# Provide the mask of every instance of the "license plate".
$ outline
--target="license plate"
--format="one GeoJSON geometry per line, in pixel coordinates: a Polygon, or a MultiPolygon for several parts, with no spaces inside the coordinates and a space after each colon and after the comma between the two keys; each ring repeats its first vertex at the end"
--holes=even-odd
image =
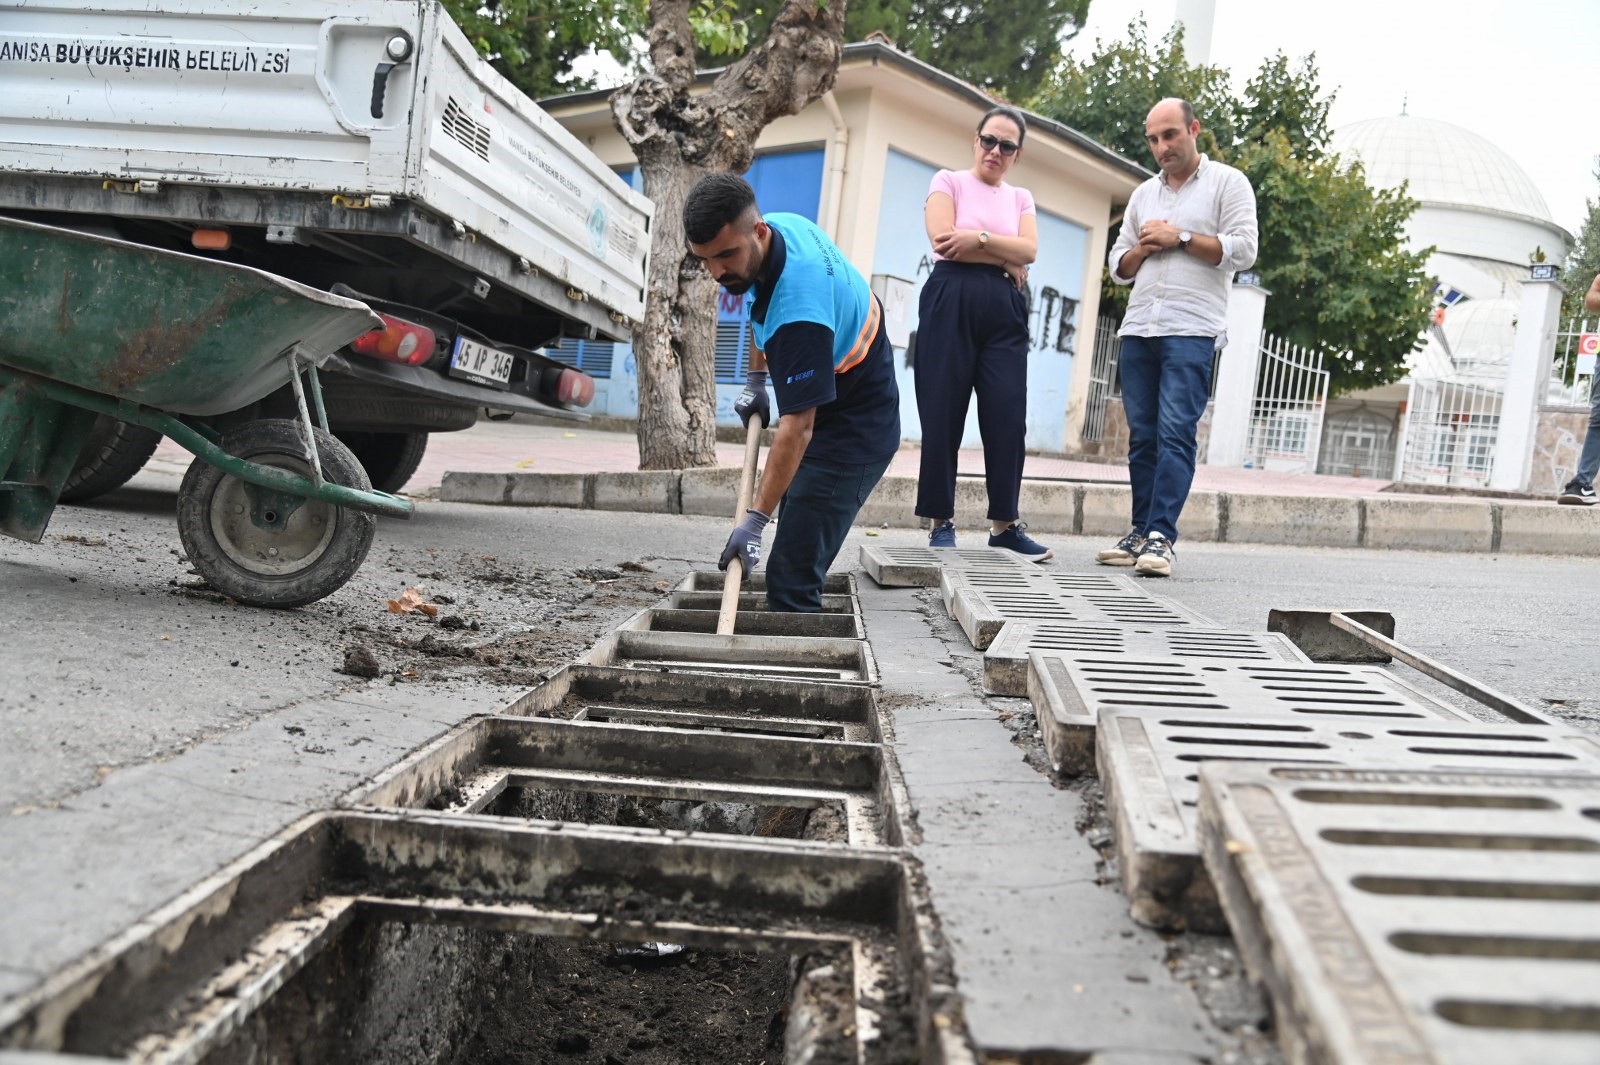
{"type": "Polygon", "coordinates": [[[500,387],[507,387],[514,363],[512,355],[465,337],[458,337],[454,343],[450,365],[450,375],[500,387]]]}

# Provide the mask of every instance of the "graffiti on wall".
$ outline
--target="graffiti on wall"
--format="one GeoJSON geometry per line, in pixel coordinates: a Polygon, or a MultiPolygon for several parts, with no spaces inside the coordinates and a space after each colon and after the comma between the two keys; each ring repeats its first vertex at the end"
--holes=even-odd
{"type": "MultiPolygon", "coordinates": [[[[1027,308],[1030,342],[1030,351],[1073,354],[1076,334],[1076,319],[1079,300],[1064,295],[1056,288],[1030,277],[1023,290],[1027,308]]],[[[916,272],[918,283],[931,272],[934,260],[930,254],[925,254],[919,260],[916,272]]]]}

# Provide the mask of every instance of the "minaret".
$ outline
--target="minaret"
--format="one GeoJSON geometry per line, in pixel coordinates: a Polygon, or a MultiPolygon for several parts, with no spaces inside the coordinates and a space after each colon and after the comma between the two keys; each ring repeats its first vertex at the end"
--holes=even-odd
{"type": "Polygon", "coordinates": [[[1175,22],[1183,24],[1185,57],[1192,66],[1209,65],[1211,44],[1214,23],[1216,0],[1177,0],[1175,22]]]}

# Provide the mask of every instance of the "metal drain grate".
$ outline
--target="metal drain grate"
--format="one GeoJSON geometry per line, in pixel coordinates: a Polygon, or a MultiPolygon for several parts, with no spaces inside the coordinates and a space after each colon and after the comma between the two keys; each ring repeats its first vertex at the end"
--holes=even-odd
{"type": "Polygon", "coordinates": [[[814,637],[717,635],[693,633],[617,630],[597,642],[584,659],[588,663],[637,669],[751,675],[800,680],[876,683],[876,664],[866,641],[814,637]]]}
{"type": "Polygon", "coordinates": [[[1116,844],[1123,883],[1134,917],[1143,923],[1211,932],[1227,931],[1211,885],[1200,865],[1196,829],[1200,764],[1213,761],[1397,766],[1411,768],[1452,767],[1489,770],[1600,771],[1600,742],[1578,733],[1563,735],[1547,727],[1486,724],[1344,722],[1259,715],[1226,715],[1153,709],[1108,709],[1101,713],[1096,743],[1098,771],[1116,828],[1116,844]]]}
{"type": "Polygon", "coordinates": [[[1155,626],[1209,626],[1207,619],[1173,602],[1137,592],[1088,590],[1076,593],[1059,589],[1048,582],[1034,581],[1023,587],[985,587],[958,574],[948,574],[940,581],[949,615],[960,625],[975,649],[986,649],[1009,620],[1062,623],[1155,626]]]}
{"type": "Polygon", "coordinates": [[[1488,1062],[1536,1062],[1540,1065],[1594,1065],[1600,1053],[1600,775],[1263,767],[1220,763],[1202,771],[1201,848],[1249,970],[1271,997],[1289,1058],[1337,1065],[1400,1062],[1477,1065],[1488,1062]]]}
{"type": "Polygon", "coordinates": [[[1093,770],[1095,720],[1104,709],[1152,707],[1169,711],[1195,711],[1228,714],[1282,714],[1294,719],[1332,719],[1351,723],[1438,720],[1475,721],[1471,716],[1415,690],[1379,668],[1346,666],[1197,662],[1176,659],[1035,654],[1029,656],[1028,690],[1050,758],[1063,772],[1075,775],[1093,770]]]}
{"type": "Polygon", "coordinates": [[[934,549],[922,547],[885,547],[865,544],[860,551],[860,567],[881,587],[932,587],[938,585],[941,569],[981,572],[1028,572],[1037,568],[1037,564],[1024,560],[1013,552],[995,548],[934,549]]]}
{"type": "Polygon", "coordinates": [[[437,809],[476,816],[492,809],[506,792],[536,789],[692,803],[714,803],[806,810],[832,804],[842,809],[848,843],[881,845],[887,819],[879,801],[888,792],[882,764],[883,748],[876,744],[614,724],[496,716],[464,724],[381,775],[374,784],[349,800],[357,806],[437,809]]]}
{"type": "Polygon", "coordinates": [[[1082,656],[1115,655],[1250,662],[1309,661],[1284,635],[1182,626],[1135,628],[1127,626],[1024,621],[1007,621],[985,651],[983,673],[985,689],[994,694],[1024,697],[1027,693],[1028,656],[1035,652],[1082,656]]]}

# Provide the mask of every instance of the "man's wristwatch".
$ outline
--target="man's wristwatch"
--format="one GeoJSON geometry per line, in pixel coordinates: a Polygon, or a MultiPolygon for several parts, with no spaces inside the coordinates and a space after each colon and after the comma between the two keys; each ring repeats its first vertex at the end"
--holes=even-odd
{"type": "Polygon", "coordinates": [[[990,237],[987,231],[981,231],[978,235],[978,241],[980,248],[986,247],[989,242],[990,237]]]}
{"type": "Polygon", "coordinates": [[[1192,232],[1185,230],[1179,233],[1178,242],[1179,250],[1186,251],[1193,237],[1192,232]]]}

